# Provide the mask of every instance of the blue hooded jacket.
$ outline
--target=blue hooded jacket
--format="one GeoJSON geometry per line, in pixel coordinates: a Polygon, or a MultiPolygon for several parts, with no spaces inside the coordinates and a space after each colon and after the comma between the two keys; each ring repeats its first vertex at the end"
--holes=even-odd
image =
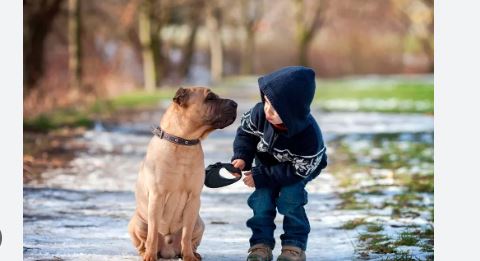
{"type": "Polygon", "coordinates": [[[292,184],[304,179],[311,180],[320,174],[321,170],[327,166],[327,160],[326,149],[320,128],[310,112],[310,106],[315,93],[315,74],[312,69],[300,66],[292,66],[283,68],[258,79],[262,101],[258,103],[250,110],[242,115],[241,124],[238,129],[233,145],[234,153],[232,160],[243,159],[246,164],[244,171],[251,169],[256,188],[268,187],[285,186],[292,184]],[[287,129],[286,131],[278,131],[266,119],[264,111],[264,94],[268,98],[279,115],[287,129]],[[252,163],[255,158],[255,167],[252,168],[252,163]]]}

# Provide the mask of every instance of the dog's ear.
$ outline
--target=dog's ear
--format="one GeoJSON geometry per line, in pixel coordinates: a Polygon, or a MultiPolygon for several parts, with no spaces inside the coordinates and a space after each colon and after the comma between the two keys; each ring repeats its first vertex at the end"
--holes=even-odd
{"type": "Polygon", "coordinates": [[[176,103],[181,106],[185,106],[187,102],[189,94],[189,90],[182,87],[180,87],[176,92],[174,98],[173,96],[173,101],[176,103]]]}

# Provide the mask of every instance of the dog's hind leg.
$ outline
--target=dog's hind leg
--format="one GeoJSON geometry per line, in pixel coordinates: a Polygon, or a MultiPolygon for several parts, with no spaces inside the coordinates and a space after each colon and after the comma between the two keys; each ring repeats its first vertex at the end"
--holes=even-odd
{"type": "Polygon", "coordinates": [[[128,231],[134,246],[137,250],[140,255],[143,256],[145,252],[145,243],[147,235],[147,226],[138,218],[137,214],[135,214],[130,221],[128,227],[128,231]]]}
{"type": "Polygon", "coordinates": [[[192,245],[195,252],[196,250],[200,244],[205,230],[205,225],[203,221],[200,216],[198,216],[197,221],[195,225],[194,230],[192,236],[192,245]]]}
{"type": "Polygon", "coordinates": [[[192,245],[195,257],[199,259],[199,260],[203,260],[202,259],[201,255],[197,252],[197,249],[201,242],[205,229],[205,225],[203,221],[200,216],[198,216],[197,221],[195,225],[194,230],[192,236],[192,245]]]}

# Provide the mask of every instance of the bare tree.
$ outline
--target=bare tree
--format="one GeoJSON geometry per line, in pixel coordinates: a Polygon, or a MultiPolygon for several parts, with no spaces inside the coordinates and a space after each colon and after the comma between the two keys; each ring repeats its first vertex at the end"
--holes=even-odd
{"type": "Polygon", "coordinates": [[[313,1],[312,5],[314,5],[312,8],[308,7],[305,0],[293,0],[295,10],[296,32],[296,38],[299,51],[298,57],[298,61],[300,65],[309,66],[308,53],[311,42],[314,38],[315,34],[321,26],[324,20],[325,8],[326,1],[322,0],[313,1]]]}
{"type": "Polygon", "coordinates": [[[154,5],[152,0],[144,0],[140,7],[138,21],[139,19],[139,38],[141,43],[142,51],[143,64],[144,80],[145,89],[148,91],[154,91],[156,87],[158,79],[154,51],[155,47],[153,46],[155,42],[154,39],[155,38],[153,26],[154,22],[153,14],[154,10],[154,5]]]}
{"type": "Polygon", "coordinates": [[[421,47],[428,60],[430,73],[434,71],[434,56],[433,35],[434,29],[433,16],[434,0],[394,0],[392,3],[403,23],[408,33],[412,34],[421,47]]]}
{"type": "Polygon", "coordinates": [[[187,19],[187,24],[189,25],[190,31],[185,44],[182,49],[183,58],[179,69],[180,75],[184,77],[188,76],[190,66],[191,66],[193,56],[195,49],[195,42],[198,31],[201,21],[200,17],[202,17],[197,14],[203,11],[203,5],[204,5],[203,1],[195,0],[190,3],[188,7],[187,19]]]}
{"type": "Polygon", "coordinates": [[[32,88],[43,75],[44,71],[44,47],[46,38],[52,29],[53,22],[60,12],[62,1],[60,0],[48,0],[44,1],[32,0],[23,0],[24,20],[23,30],[24,34],[23,42],[24,72],[24,85],[32,88]]]}
{"type": "Polygon", "coordinates": [[[220,4],[220,2],[211,0],[213,1],[207,1],[206,8],[206,26],[208,31],[209,39],[210,52],[211,62],[211,75],[212,81],[217,82],[221,80],[223,73],[223,47],[221,35],[221,16],[222,10],[220,4]]]}
{"type": "Polygon", "coordinates": [[[82,56],[81,39],[81,17],[80,2],[82,1],[76,0],[68,0],[68,41],[69,63],[68,61],[70,75],[69,80],[69,87],[77,93],[81,87],[82,68],[81,61],[82,56]]]}
{"type": "Polygon", "coordinates": [[[139,35],[142,52],[143,63],[144,67],[144,74],[145,88],[150,91],[154,90],[160,84],[160,80],[164,77],[168,66],[168,60],[162,52],[163,42],[161,35],[161,30],[168,21],[171,7],[171,1],[166,1],[145,0],[140,4],[139,17],[139,35]]]}
{"type": "Polygon", "coordinates": [[[427,33],[423,35],[420,39],[423,49],[429,60],[429,70],[430,72],[434,72],[434,48],[433,44],[434,24],[434,1],[432,0],[423,0],[423,3],[429,8],[431,15],[430,15],[428,20],[426,23],[426,29],[427,33]]]}
{"type": "Polygon", "coordinates": [[[263,10],[262,1],[252,0],[241,0],[242,25],[244,32],[245,36],[245,40],[243,48],[243,54],[241,62],[241,73],[245,74],[249,74],[253,73],[254,69],[254,60],[255,46],[256,28],[258,23],[262,16],[263,10]]]}

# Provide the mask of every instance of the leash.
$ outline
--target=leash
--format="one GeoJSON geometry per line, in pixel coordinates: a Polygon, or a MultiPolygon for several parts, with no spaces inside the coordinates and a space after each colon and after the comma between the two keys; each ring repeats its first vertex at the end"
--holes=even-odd
{"type": "Polygon", "coordinates": [[[210,165],[206,168],[205,173],[206,175],[204,185],[210,188],[217,188],[227,186],[232,184],[236,182],[241,179],[242,175],[242,173],[240,169],[233,167],[233,165],[229,163],[223,163],[219,162],[210,165]],[[224,168],[231,173],[235,173],[240,174],[240,176],[236,178],[229,179],[225,178],[220,175],[220,171],[223,167],[224,168]]]}

